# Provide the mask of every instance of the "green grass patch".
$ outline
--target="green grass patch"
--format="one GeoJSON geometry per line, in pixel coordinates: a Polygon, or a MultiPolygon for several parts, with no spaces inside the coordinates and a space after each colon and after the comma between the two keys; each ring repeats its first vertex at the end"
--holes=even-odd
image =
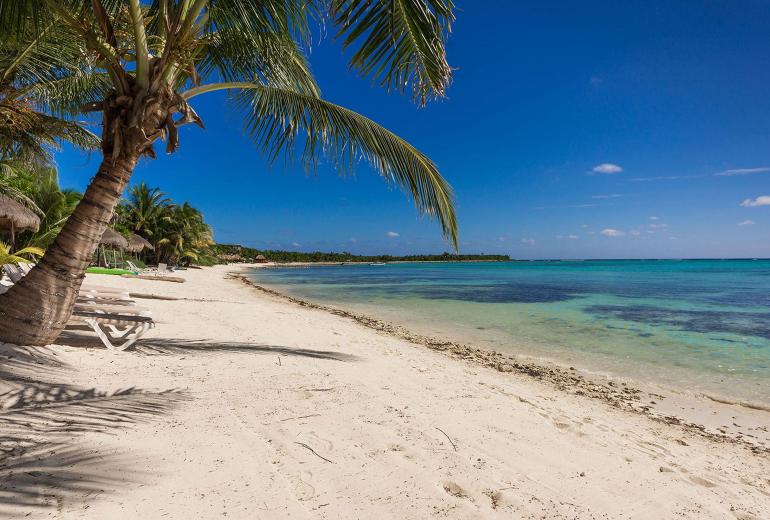
{"type": "Polygon", "coordinates": [[[90,267],[86,269],[86,273],[99,274],[117,275],[130,274],[135,274],[134,272],[129,270],[124,269],[112,268],[94,267],[90,267]]]}

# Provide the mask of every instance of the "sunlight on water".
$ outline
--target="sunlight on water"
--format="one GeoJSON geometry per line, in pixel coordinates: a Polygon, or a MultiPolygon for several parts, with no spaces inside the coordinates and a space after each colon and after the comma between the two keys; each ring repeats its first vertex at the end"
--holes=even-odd
{"type": "Polygon", "coordinates": [[[721,261],[590,261],[438,264],[409,264],[330,266],[257,270],[252,275],[258,283],[271,286],[298,297],[342,307],[401,323],[418,332],[454,338],[503,351],[540,356],[596,370],[697,391],[708,391],[761,402],[770,402],[770,261],[729,260],[721,261]]]}

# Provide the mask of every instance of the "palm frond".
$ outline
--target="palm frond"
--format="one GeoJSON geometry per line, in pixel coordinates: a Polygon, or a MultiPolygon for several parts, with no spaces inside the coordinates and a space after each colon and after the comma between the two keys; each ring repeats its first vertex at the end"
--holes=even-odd
{"type": "Polygon", "coordinates": [[[60,141],[67,141],[78,147],[85,149],[93,149],[98,147],[100,142],[99,138],[76,122],[66,120],[33,110],[25,103],[12,100],[0,100],[0,158],[7,158],[12,157],[19,161],[33,163],[49,162],[51,158],[51,150],[58,149],[60,141]]]}
{"type": "MultiPolygon", "coordinates": [[[[288,158],[293,156],[298,138],[302,135],[304,143],[301,160],[308,168],[316,165],[322,156],[328,157],[341,172],[351,171],[358,160],[362,157],[387,180],[396,183],[409,193],[420,211],[438,219],[445,236],[457,246],[457,225],[451,188],[430,159],[401,138],[365,117],[341,106],[305,94],[255,83],[229,84],[238,90],[233,99],[246,114],[245,128],[252,141],[266,153],[270,161],[274,161],[283,151],[288,158]]],[[[202,87],[188,92],[186,98],[206,90],[202,87]]]]}
{"type": "Polygon", "coordinates": [[[444,97],[453,72],[446,59],[445,43],[454,18],[454,4],[452,0],[331,0],[331,16],[339,28],[337,37],[343,37],[344,48],[356,48],[351,60],[351,66],[366,76],[371,75],[387,88],[401,92],[411,86],[415,98],[424,104],[430,96],[444,97]]]}
{"type": "Polygon", "coordinates": [[[287,88],[316,96],[320,96],[320,90],[311,72],[309,63],[296,42],[284,35],[267,31],[248,31],[236,27],[219,29],[202,37],[200,41],[206,45],[201,50],[202,58],[197,65],[199,73],[204,77],[217,73],[223,81],[252,81],[259,79],[266,83],[279,87],[287,88]]]}
{"type": "Polygon", "coordinates": [[[46,110],[50,114],[62,117],[71,117],[80,114],[84,106],[102,101],[107,95],[112,86],[109,74],[92,70],[80,70],[66,76],[49,81],[33,83],[21,90],[22,94],[34,100],[35,104],[46,110]]]}
{"type": "Polygon", "coordinates": [[[322,16],[317,1],[309,0],[210,0],[207,12],[208,18],[207,27],[222,30],[228,28],[236,28],[255,33],[271,32],[302,42],[309,42],[312,36],[311,31],[314,23],[321,20],[322,16]]]}

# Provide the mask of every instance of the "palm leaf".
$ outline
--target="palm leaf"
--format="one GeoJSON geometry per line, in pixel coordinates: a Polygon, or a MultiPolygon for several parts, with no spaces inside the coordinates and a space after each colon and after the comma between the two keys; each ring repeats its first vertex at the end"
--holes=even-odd
{"type": "Polygon", "coordinates": [[[266,31],[258,32],[243,30],[239,28],[223,28],[202,37],[200,41],[206,45],[201,50],[202,58],[197,65],[199,73],[205,77],[215,72],[225,81],[252,81],[258,78],[264,82],[278,87],[282,87],[318,96],[320,91],[311,72],[307,59],[295,41],[278,33],[266,31]]]}
{"type": "MultiPolygon", "coordinates": [[[[445,235],[457,247],[457,222],[452,200],[452,190],[430,159],[401,138],[365,117],[341,106],[305,94],[255,83],[231,83],[218,88],[230,87],[239,89],[234,98],[238,106],[246,113],[245,128],[254,143],[266,153],[270,161],[274,161],[282,152],[288,157],[293,155],[297,140],[301,134],[305,136],[301,160],[308,168],[316,165],[322,156],[329,158],[341,172],[351,171],[359,158],[363,158],[390,182],[395,182],[410,194],[419,210],[438,219],[445,235]]],[[[212,89],[206,87],[192,89],[182,96],[187,98],[212,89]]]]}
{"type": "Polygon", "coordinates": [[[344,48],[356,48],[350,64],[363,75],[371,75],[387,88],[401,92],[411,85],[414,97],[424,104],[430,96],[443,97],[451,79],[452,71],[446,60],[445,42],[454,19],[452,0],[331,0],[332,17],[339,27],[338,37],[344,37],[343,44],[344,48]]]}

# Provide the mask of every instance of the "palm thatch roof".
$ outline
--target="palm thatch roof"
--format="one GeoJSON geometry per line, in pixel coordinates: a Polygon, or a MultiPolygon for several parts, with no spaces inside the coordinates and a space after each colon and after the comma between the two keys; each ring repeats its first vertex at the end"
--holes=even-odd
{"type": "Polygon", "coordinates": [[[134,253],[140,252],[145,249],[155,250],[151,243],[144,238],[136,234],[131,234],[128,239],[128,251],[134,253]]]}
{"type": "Polygon", "coordinates": [[[31,230],[35,232],[39,230],[40,218],[31,210],[10,197],[0,194],[0,230],[12,230],[17,231],[31,230]]]}
{"type": "Polygon", "coordinates": [[[119,233],[110,228],[106,228],[102,237],[99,243],[100,245],[114,248],[118,249],[127,250],[129,247],[129,242],[119,233]]]}

